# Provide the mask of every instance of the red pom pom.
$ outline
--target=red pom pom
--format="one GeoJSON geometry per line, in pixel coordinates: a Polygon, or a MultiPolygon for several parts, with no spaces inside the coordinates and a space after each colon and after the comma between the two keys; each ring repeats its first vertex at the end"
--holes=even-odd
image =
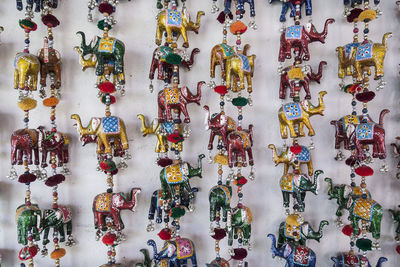
{"type": "Polygon", "coordinates": [[[116,235],[111,233],[107,233],[107,234],[103,236],[102,241],[105,245],[114,245],[114,243],[116,240],[116,235]]]}
{"type": "Polygon", "coordinates": [[[226,231],[224,229],[220,228],[216,228],[215,230],[214,228],[214,235],[211,236],[213,239],[218,240],[218,241],[223,239],[226,235],[226,231]]]}
{"type": "Polygon", "coordinates": [[[60,23],[58,19],[53,15],[49,14],[46,15],[42,17],[42,22],[48,27],[53,27],[53,28],[58,26],[60,23]]]}
{"type": "Polygon", "coordinates": [[[115,92],[115,87],[113,83],[109,82],[103,82],[98,85],[99,90],[103,93],[110,93],[110,94],[115,92]]]}
{"type": "Polygon", "coordinates": [[[221,95],[223,95],[227,94],[228,91],[226,86],[222,85],[218,86],[217,85],[214,89],[215,92],[221,95]]]}
{"type": "Polygon", "coordinates": [[[178,133],[172,133],[174,134],[169,134],[167,137],[168,141],[174,143],[178,143],[183,141],[183,135],[182,135],[178,133]]]}
{"type": "Polygon", "coordinates": [[[171,236],[170,229],[166,228],[162,229],[158,234],[158,235],[160,238],[160,239],[164,240],[164,241],[172,239],[171,238],[171,236]]]}
{"type": "Polygon", "coordinates": [[[346,158],[345,164],[352,167],[353,166],[355,165],[357,161],[355,157],[352,156],[350,157],[347,159],[346,158]]]}
{"type": "Polygon", "coordinates": [[[367,176],[372,176],[374,173],[373,169],[371,167],[364,165],[362,166],[361,166],[355,169],[355,173],[360,176],[366,177],[367,176]]]}
{"type": "Polygon", "coordinates": [[[163,158],[162,158],[157,161],[157,164],[161,167],[165,167],[171,165],[173,163],[172,159],[170,159],[167,157],[163,158]]]}
{"type": "Polygon", "coordinates": [[[294,146],[292,146],[291,145],[290,150],[292,153],[297,155],[297,154],[301,153],[302,149],[302,147],[298,145],[294,146]]]}
{"type": "Polygon", "coordinates": [[[114,9],[112,5],[106,2],[104,2],[100,4],[98,9],[100,13],[108,13],[106,14],[111,15],[114,11],[114,9]]]}
{"type": "Polygon", "coordinates": [[[358,8],[355,8],[351,10],[349,15],[347,16],[347,20],[349,23],[353,23],[356,18],[357,20],[359,16],[363,10],[358,8]]]}
{"type": "Polygon", "coordinates": [[[234,254],[231,258],[235,260],[240,260],[238,261],[242,260],[247,257],[247,250],[243,248],[237,248],[235,249],[234,250],[234,254]]]}
{"type": "Polygon", "coordinates": [[[36,175],[35,175],[31,173],[27,172],[19,176],[18,181],[18,182],[26,184],[29,183],[33,182],[37,179],[36,175]]]}
{"type": "Polygon", "coordinates": [[[225,14],[223,11],[218,15],[217,20],[217,21],[221,23],[222,24],[226,23],[225,22],[225,17],[226,19],[225,14]]]}
{"type": "Polygon", "coordinates": [[[352,232],[353,232],[353,228],[349,225],[345,225],[342,230],[342,233],[347,236],[351,236],[352,232]]]}
{"type": "Polygon", "coordinates": [[[110,168],[109,167],[109,166],[106,161],[102,161],[100,164],[100,168],[104,171],[105,171],[110,168]]]}
{"type": "Polygon", "coordinates": [[[23,261],[28,260],[33,258],[37,255],[38,251],[38,250],[37,246],[30,246],[32,247],[24,246],[20,251],[18,256],[21,261],[23,261]]]}
{"type": "Polygon", "coordinates": [[[61,174],[57,174],[55,175],[54,175],[50,177],[46,180],[45,185],[50,186],[48,187],[53,187],[63,182],[64,180],[65,182],[65,176],[61,174]]]}
{"type": "Polygon", "coordinates": [[[366,103],[374,99],[375,95],[375,93],[371,91],[365,91],[367,92],[358,93],[356,96],[356,98],[358,101],[366,103]]]}
{"type": "Polygon", "coordinates": [[[399,244],[396,248],[396,251],[399,255],[400,253],[400,246],[399,244]]]}

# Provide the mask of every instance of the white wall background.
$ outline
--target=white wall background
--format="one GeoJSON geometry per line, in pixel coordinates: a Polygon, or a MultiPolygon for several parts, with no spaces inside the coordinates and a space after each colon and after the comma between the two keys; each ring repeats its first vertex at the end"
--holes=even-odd
{"type": "MultiPolygon", "coordinates": [[[[57,110],[57,123],[60,130],[68,133],[71,139],[70,151],[71,157],[70,168],[73,174],[59,188],[59,203],[68,205],[73,209],[74,221],[74,236],[79,244],[68,251],[62,262],[62,266],[98,266],[106,261],[106,247],[94,239],[95,233],[91,208],[93,196],[106,189],[104,175],[95,171],[96,158],[94,145],[82,148],[70,117],[72,113],[81,114],[84,124],[93,116],[102,116],[104,108],[96,97],[96,90],[92,87],[95,80],[93,70],[81,72],[77,54],[72,48],[81,42],[75,32],[82,29],[90,39],[95,34],[101,34],[95,24],[87,22],[86,1],[80,0],[63,1],[55,13],[62,25],[55,29],[55,47],[61,52],[63,59],[63,98],[57,110]]],[[[148,71],[154,47],[156,0],[135,0],[129,3],[123,0],[116,14],[118,24],[110,33],[126,43],[126,58],[127,94],[112,107],[113,114],[122,117],[127,125],[133,157],[127,170],[121,172],[116,179],[116,189],[127,192],[132,186],[143,188],[135,214],[128,212],[122,213],[127,241],[117,248],[118,261],[130,266],[141,259],[140,248],[146,247],[146,240],[153,238],[162,245],[155,232],[146,233],[147,213],[152,192],[160,186],[158,177],[160,168],[153,163],[156,157],[154,152],[155,138],[142,138],[139,130],[140,126],[136,114],[140,113],[154,117],[157,111],[156,94],[149,94],[148,71]]],[[[253,236],[254,249],[248,256],[249,266],[283,266],[282,262],[272,259],[269,250],[271,242],[266,238],[266,233],[277,233],[279,223],[285,218],[279,186],[279,179],[283,170],[282,166],[275,168],[271,160],[271,151],[265,148],[269,143],[282,144],[280,137],[277,111],[281,102],[278,97],[279,79],[277,74],[279,41],[279,24],[280,5],[269,6],[266,0],[256,2],[258,31],[249,30],[243,37],[243,41],[252,45],[251,52],[257,55],[254,83],[254,106],[244,110],[244,126],[252,122],[255,126],[255,144],[256,180],[244,186],[245,202],[254,213],[253,236]]],[[[24,35],[16,22],[24,15],[16,11],[14,1],[5,1],[0,6],[0,24],[6,28],[2,36],[3,44],[0,48],[0,61],[3,67],[0,73],[0,176],[0,245],[4,266],[17,266],[17,252],[21,247],[17,242],[16,227],[14,221],[15,208],[23,202],[25,186],[6,179],[10,167],[9,158],[9,137],[12,131],[23,126],[23,114],[16,106],[17,95],[12,85],[13,75],[13,59],[15,52],[22,50],[24,35]]],[[[311,88],[314,102],[318,91],[327,90],[325,116],[312,118],[312,122],[317,134],[314,140],[316,147],[312,154],[315,168],[324,170],[326,176],[333,177],[336,183],[349,182],[349,170],[343,163],[334,161],[334,130],[329,122],[351,112],[351,97],[339,91],[338,86],[335,47],[352,41],[352,26],[346,23],[342,16],[343,9],[341,0],[313,0],[314,11],[313,20],[318,30],[322,28],[324,20],[329,17],[336,18],[336,23],[330,26],[326,45],[310,44],[312,66],[316,67],[320,60],[328,61],[321,86],[313,84],[311,88]]],[[[381,8],[385,14],[371,24],[371,40],[380,41],[384,32],[392,31],[394,35],[390,41],[385,70],[387,85],[369,106],[370,113],[376,121],[381,109],[388,108],[392,111],[385,119],[387,145],[399,134],[398,81],[399,18],[393,1],[383,1],[381,8]]],[[[216,167],[205,163],[203,179],[193,180],[193,185],[201,188],[196,199],[196,211],[192,214],[187,214],[182,221],[182,235],[195,240],[200,267],[214,258],[214,241],[208,235],[208,189],[217,182],[216,167]]],[[[318,196],[307,195],[305,217],[315,227],[323,218],[332,222],[325,230],[325,235],[320,244],[312,240],[308,244],[317,254],[318,266],[331,266],[330,257],[348,249],[348,239],[334,225],[336,203],[329,201],[326,195],[326,185],[324,182],[318,196]]],[[[222,40],[221,27],[210,12],[211,1],[192,1],[187,4],[192,17],[199,10],[206,11],[199,35],[189,34],[191,48],[198,47],[201,51],[191,72],[181,72],[181,82],[194,90],[198,80],[209,80],[209,55],[211,48],[222,40]]],[[[373,178],[368,178],[368,186],[374,197],[385,209],[394,208],[400,203],[400,183],[395,177],[397,160],[388,148],[389,173],[383,174],[377,171],[373,178]]],[[[208,133],[204,131],[203,122],[204,114],[201,107],[190,105],[192,135],[185,143],[183,159],[195,163],[198,154],[206,152],[208,133]]],[[[382,225],[381,252],[372,252],[368,254],[374,264],[379,256],[385,255],[390,261],[384,266],[400,266],[399,256],[395,252],[394,232],[395,228],[389,214],[385,211],[382,225]]],[[[42,209],[51,206],[51,189],[36,181],[32,187],[33,197],[42,209]]],[[[31,113],[31,127],[48,124],[48,110],[41,106],[31,113]]],[[[46,28],[39,23],[39,30],[31,34],[31,52],[35,51],[41,47],[46,28]]],[[[218,96],[204,87],[202,104],[212,105],[212,111],[218,107],[218,96]]],[[[54,263],[48,258],[39,257],[35,259],[37,266],[50,266],[54,263]]],[[[228,258],[224,239],[222,255],[228,258]]],[[[381,163],[377,161],[373,168],[378,170],[381,163]]],[[[236,116],[234,109],[230,107],[231,116],[236,116]]]]}

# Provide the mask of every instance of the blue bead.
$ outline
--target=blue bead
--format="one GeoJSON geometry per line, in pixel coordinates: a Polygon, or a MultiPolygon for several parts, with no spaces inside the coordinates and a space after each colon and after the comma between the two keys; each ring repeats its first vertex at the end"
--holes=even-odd
{"type": "Polygon", "coordinates": [[[29,39],[25,39],[25,43],[28,44],[30,43],[30,40],[29,39]]]}
{"type": "Polygon", "coordinates": [[[352,178],[354,178],[356,175],[353,173],[351,173],[350,176],[352,178]]]}
{"type": "Polygon", "coordinates": [[[224,100],[223,102],[222,100],[220,103],[220,106],[224,106],[225,104],[224,100]]]}
{"type": "Polygon", "coordinates": [[[355,244],[352,240],[350,243],[350,247],[351,245],[353,247],[355,244]]]}
{"type": "Polygon", "coordinates": [[[26,123],[29,122],[29,118],[24,118],[24,120],[22,120],[26,123]]]}
{"type": "Polygon", "coordinates": [[[355,181],[354,183],[353,181],[351,184],[352,187],[355,187],[356,185],[355,181]]]}
{"type": "Polygon", "coordinates": [[[240,198],[244,197],[243,196],[243,193],[239,193],[238,196],[240,198]]]}
{"type": "Polygon", "coordinates": [[[177,225],[175,226],[176,230],[180,230],[180,225],[177,225]]]}
{"type": "Polygon", "coordinates": [[[238,118],[238,120],[242,120],[243,119],[243,115],[239,115],[238,118]]]}
{"type": "Polygon", "coordinates": [[[352,101],[351,104],[352,106],[356,106],[357,104],[357,102],[356,101],[352,101]]]}
{"type": "Polygon", "coordinates": [[[364,29],[363,33],[364,31],[364,34],[368,34],[369,33],[369,29],[365,28],[367,29],[364,29]]]}
{"type": "Polygon", "coordinates": [[[352,115],[356,116],[358,114],[356,113],[358,112],[354,111],[353,110],[352,115]]]}
{"type": "Polygon", "coordinates": [[[368,109],[367,108],[363,108],[362,111],[364,114],[368,113],[368,109]]]}
{"type": "Polygon", "coordinates": [[[222,185],[222,181],[218,181],[218,185],[222,185]]]}

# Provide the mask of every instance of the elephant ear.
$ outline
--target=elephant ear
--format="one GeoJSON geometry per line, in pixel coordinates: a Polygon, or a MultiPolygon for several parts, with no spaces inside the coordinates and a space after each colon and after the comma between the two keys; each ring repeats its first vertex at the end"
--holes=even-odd
{"type": "Polygon", "coordinates": [[[348,124],[346,128],[346,134],[347,138],[351,138],[352,135],[355,130],[355,125],[353,124],[348,124]]]}
{"type": "Polygon", "coordinates": [[[307,32],[310,32],[313,27],[312,23],[308,22],[310,23],[306,23],[306,25],[304,27],[307,32]]]}
{"type": "Polygon", "coordinates": [[[189,171],[188,162],[187,164],[186,162],[181,165],[181,170],[183,175],[187,176],[189,175],[189,171]]]}
{"type": "Polygon", "coordinates": [[[97,130],[101,123],[101,118],[92,118],[91,124],[92,130],[93,131],[95,132],[97,130]]]}
{"type": "Polygon", "coordinates": [[[57,220],[60,220],[62,217],[62,212],[59,210],[58,209],[55,213],[55,218],[56,216],[57,220]]]}
{"type": "Polygon", "coordinates": [[[307,236],[308,236],[311,230],[309,226],[309,224],[310,223],[306,222],[304,223],[300,226],[301,228],[301,232],[305,234],[307,236]]]}
{"type": "Polygon", "coordinates": [[[227,116],[223,114],[221,114],[220,119],[220,124],[223,125],[227,123],[227,116]]]}
{"type": "Polygon", "coordinates": [[[283,256],[285,259],[288,258],[291,253],[292,253],[293,249],[289,244],[286,244],[285,247],[283,254],[283,256]]]}
{"type": "Polygon", "coordinates": [[[186,18],[189,23],[190,20],[190,15],[188,11],[187,12],[187,8],[183,8],[182,11],[182,15],[186,18]]]}
{"type": "Polygon", "coordinates": [[[166,257],[171,258],[173,256],[176,250],[176,246],[171,243],[168,244],[167,253],[168,256],[166,257]]]}
{"type": "Polygon", "coordinates": [[[308,100],[303,100],[301,103],[301,105],[305,111],[308,111],[310,108],[310,104],[308,100]]]}
{"type": "Polygon", "coordinates": [[[347,185],[345,185],[344,190],[344,198],[346,199],[350,197],[350,195],[353,191],[351,186],[347,185]]]}
{"type": "Polygon", "coordinates": [[[354,201],[353,198],[350,197],[348,200],[347,205],[347,209],[350,209],[354,201]]]}

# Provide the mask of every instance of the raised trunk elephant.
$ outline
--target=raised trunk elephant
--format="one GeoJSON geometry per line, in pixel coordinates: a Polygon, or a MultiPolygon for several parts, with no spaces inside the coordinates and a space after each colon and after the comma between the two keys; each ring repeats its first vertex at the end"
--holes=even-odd
{"type": "Polygon", "coordinates": [[[55,84],[54,84],[56,89],[59,89],[61,85],[61,57],[59,52],[53,48],[52,47],[48,47],[47,40],[45,42],[45,47],[40,50],[38,54],[38,58],[40,62],[40,84],[42,87],[46,87],[46,83],[47,75],[49,75],[53,74],[55,78],[55,84]]]}
{"type": "MultiPolygon", "coordinates": [[[[65,226],[68,237],[68,242],[72,242],[72,213],[70,208],[59,205],[57,209],[46,209],[43,211],[43,215],[41,220],[40,225],[41,232],[44,231],[43,240],[43,245],[47,245],[50,242],[48,238],[50,228],[53,228],[53,231],[57,231],[60,235],[60,243],[65,241],[65,226]]],[[[68,243],[71,244],[72,246],[72,243],[68,243]]]]}
{"type": "Polygon", "coordinates": [[[217,214],[221,212],[222,209],[222,221],[225,222],[227,221],[227,216],[228,212],[231,208],[230,206],[232,194],[232,187],[231,187],[229,182],[227,181],[225,185],[222,184],[213,186],[209,191],[210,216],[210,222],[212,222],[219,221],[220,217],[217,214]]]}
{"type": "Polygon", "coordinates": [[[69,151],[68,153],[69,140],[67,135],[61,132],[47,131],[42,127],[38,127],[39,137],[39,149],[42,155],[41,167],[44,168],[48,166],[47,161],[47,157],[48,153],[53,153],[53,152],[57,155],[58,159],[58,166],[61,167],[69,161],[69,151]]]}
{"type": "Polygon", "coordinates": [[[366,69],[370,73],[370,67],[375,67],[375,74],[374,79],[377,80],[384,76],[384,60],[387,49],[387,39],[391,37],[393,33],[385,33],[382,38],[382,43],[373,43],[371,40],[366,43],[352,43],[348,44],[343,47],[337,47],[336,50],[338,54],[339,63],[338,68],[338,77],[342,79],[346,76],[352,76],[357,79],[357,82],[361,82],[363,73],[366,69]]]}
{"type": "Polygon", "coordinates": [[[281,163],[285,164],[284,165],[284,174],[287,174],[290,166],[292,166],[294,170],[299,173],[302,173],[301,168],[301,164],[306,164],[308,168],[308,174],[313,176],[313,172],[314,174],[312,161],[309,149],[307,147],[303,146],[296,145],[287,147],[285,151],[278,155],[275,145],[271,144],[267,147],[272,149],[273,155],[273,160],[275,163],[275,167],[281,163]]]}
{"type": "Polygon", "coordinates": [[[236,167],[240,165],[246,167],[247,165],[246,152],[248,156],[248,164],[253,167],[254,161],[252,152],[253,140],[253,124],[249,124],[248,130],[236,130],[229,133],[227,137],[227,143],[228,161],[228,165],[231,169],[234,165],[236,167]]]}
{"type": "Polygon", "coordinates": [[[281,2],[282,4],[282,9],[280,17],[280,22],[285,22],[286,20],[286,14],[290,7],[290,17],[295,17],[296,15],[296,8],[295,6],[297,1],[300,5],[300,19],[301,17],[301,8],[304,4],[306,8],[306,15],[311,17],[312,13],[312,1],[310,0],[290,0],[286,1],[276,0],[269,0],[270,5],[274,2],[281,2]]]}
{"type": "Polygon", "coordinates": [[[23,164],[23,156],[25,156],[29,165],[34,164],[39,166],[39,145],[38,147],[39,139],[39,134],[37,130],[33,129],[20,129],[13,132],[10,139],[11,145],[11,164],[14,165],[16,164],[21,165],[23,164]],[[32,150],[35,158],[32,162],[32,150]]]}
{"type": "Polygon", "coordinates": [[[96,71],[95,72],[97,76],[101,77],[105,75],[106,71],[112,70],[112,74],[116,77],[119,83],[123,84],[125,83],[124,66],[124,62],[125,46],[123,42],[115,38],[109,37],[102,37],[96,36],[92,42],[87,46],[86,41],[85,34],[80,31],[76,34],[81,35],[82,41],[80,47],[76,47],[75,50],[77,50],[81,57],[80,64],[84,63],[82,67],[93,67],[93,60],[92,56],[95,56],[97,63],[95,63],[96,67],[96,71]],[[92,55],[88,62],[83,58],[87,55],[92,55]],[[106,67],[110,65],[114,67],[106,67]]]}
{"type": "Polygon", "coordinates": [[[41,214],[41,212],[37,204],[24,204],[19,206],[16,210],[15,220],[17,225],[18,243],[26,246],[28,243],[28,232],[30,232],[33,238],[33,241],[39,241],[40,239],[39,229],[41,214]]]}
{"type": "Polygon", "coordinates": [[[235,120],[232,118],[226,115],[225,112],[215,113],[211,116],[210,117],[210,112],[209,108],[206,104],[203,108],[205,109],[207,113],[206,122],[206,129],[210,129],[210,135],[208,147],[208,151],[213,149],[213,143],[215,136],[219,136],[222,139],[223,145],[226,149],[228,143],[227,138],[229,133],[233,131],[237,130],[237,126],[235,120]]]}
{"type": "Polygon", "coordinates": [[[200,27],[200,17],[206,14],[202,11],[198,11],[197,16],[196,23],[192,22],[186,9],[180,11],[172,9],[167,9],[160,12],[157,16],[156,44],[161,46],[163,33],[166,32],[166,42],[170,44],[173,40],[174,34],[178,38],[181,34],[184,41],[183,47],[188,48],[189,46],[187,31],[193,31],[197,34],[200,27]]]}
{"type": "Polygon", "coordinates": [[[27,89],[31,91],[37,91],[37,84],[40,67],[40,61],[35,55],[26,53],[17,53],[14,60],[14,89],[27,89]]]}
{"type": "MultiPolygon", "coordinates": [[[[210,264],[206,264],[206,267],[230,267],[230,265],[228,261],[223,258],[219,257],[219,258],[213,260],[210,264]]],[[[245,267],[247,267],[247,266],[245,262],[245,267]]]]}
{"type": "Polygon", "coordinates": [[[301,102],[294,102],[285,104],[279,109],[278,116],[280,124],[281,137],[284,139],[288,138],[287,128],[289,128],[290,136],[292,138],[296,138],[305,136],[303,129],[304,124],[309,130],[308,135],[310,136],[314,136],[315,132],[310,122],[309,118],[314,115],[323,115],[325,108],[323,97],[328,93],[325,91],[320,91],[319,94],[319,106],[313,106],[309,100],[304,100],[301,102]],[[295,129],[295,128],[297,128],[297,133],[295,129]]]}
{"type": "Polygon", "coordinates": [[[308,222],[300,223],[299,220],[299,215],[295,214],[292,214],[287,217],[286,221],[282,222],[279,227],[278,248],[282,247],[284,243],[292,243],[295,245],[306,245],[306,240],[315,240],[319,242],[323,235],[323,226],[329,225],[328,221],[324,220],[320,222],[318,231],[314,231],[311,227],[308,222]]]}
{"type": "Polygon", "coordinates": [[[366,159],[367,155],[364,151],[365,147],[372,144],[373,149],[372,156],[373,158],[386,159],[385,131],[383,121],[385,115],[390,112],[387,108],[381,111],[378,124],[373,122],[361,123],[357,125],[349,124],[346,130],[348,139],[349,137],[350,145],[355,145],[355,151],[352,156],[354,158],[361,161],[366,159]]]}
{"type": "Polygon", "coordinates": [[[108,216],[108,218],[112,218],[113,224],[118,232],[125,228],[120,215],[121,210],[129,210],[133,211],[136,206],[137,200],[137,194],[141,192],[141,188],[132,188],[129,194],[125,195],[124,193],[103,193],[99,194],[94,198],[93,202],[93,206],[94,220],[95,228],[104,231],[107,229],[105,220],[108,216]]]}
{"type": "MultiPolygon", "coordinates": [[[[193,267],[197,267],[197,262],[195,248],[194,244],[190,239],[178,237],[174,240],[165,241],[163,247],[160,252],[157,252],[157,248],[156,244],[154,240],[148,240],[146,244],[153,248],[154,254],[153,258],[154,258],[156,264],[159,264],[161,261],[166,260],[168,261],[168,266],[174,267],[187,266],[188,260],[190,260],[193,267]]],[[[167,267],[165,264],[163,267],[167,267]]],[[[160,264],[156,266],[161,266],[160,264]]]]}
{"type": "Polygon", "coordinates": [[[297,53],[296,58],[301,59],[308,61],[310,59],[310,55],[308,45],[310,43],[318,41],[325,44],[325,40],[328,33],[328,24],[334,23],[336,21],[333,19],[327,19],[325,22],[324,30],[320,33],[317,32],[314,25],[312,23],[308,23],[306,26],[296,25],[290,26],[286,28],[283,32],[281,36],[280,42],[279,61],[283,62],[287,59],[292,58],[292,47],[297,53]]]}
{"type": "Polygon", "coordinates": [[[186,190],[186,195],[187,193],[189,198],[191,201],[194,197],[193,189],[190,185],[189,179],[195,177],[202,178],[202,165],[201,160],[205,157],[203,153],[198,156],[198,167],[196,168],[192,167],[189,163],[185,162],[174,163],[174,164],[164,167],[160,172],[160,179],[162,191],[162,197],[165,201],[170,196],[175,201],[179,201],[185,194],[184,190],[186,190]]]}
{"type": "Polygon", "coordinates": [[[279,257],[286,260],[286,267],[302,267],[306,266],[311,267],[316,267],[316,255],[314,251],[304,245],[294,245],[290,243],[285,243],[280,247],[276,245],[276,237],[272,234],[268,234],[268,236],[272,241],[271,248],[272,258],[279,257]]]}
{"type": "MultiPolygon", "coordinates": [[[[350,197],[354,200],[363,197],[363,192],[361,187],[357,186],[352,186],[345,184],[337,185],[333,185],[332,180],[331,178],[325,178],[325,180],[328,184],[328,191],[329,199],[337,199],[338,208],[336,212],[337,217],[341,217],[343,214],[341,210],[346,209],[348,201],[350,197]]],[[[366,196],[364,197],[368,198],[372,198],[370,193],[366,188],[365,190],[366,196]]]]}
{"type": "MultiPolygon", "coordinates": [[[[166,81],[170,83],[173,76],[174,69],[174,65],[167,61],[167,56],[173,54],[174,54],[174,50],[168,46],[160,46],[154,50],[149,74],[149,79],[152,80],[154,79],[154,75],[157,68],[157,79],[159,80],[166,81]]],[[[183,59],[179,65],[189,70],[190,70],[194,62],[194,56],[200,52],[199,48],[194,48],[191,53],[190,58],[186,59],[183,59]]],[[[179,50],[175,53],[182,56],[184,52],[183,50],[179,50]]],[[[178,84],[179,82],[179,68],[177,69],[178,77],[178,84]]]]}
{"type": "MultiPolygon", "coordinates": [[[[354,253],[345,253],[341,254],[336,257],[331,257],[331,259],[334,263],[333,267],[344,267],[348,266],[355,267],[361,267],[363,266],[368,267],[372,267],[372,266],[369,261],[365,256],[361,255],[354,255],[354,253]]],[[[376,267],[380,267],[382,266],[384,262],[388,261],[388,259],[384,257],[380,257],[377,262],[376,267]]]]}
{"type": "Polygon", "coordinates": [[[181,88],[175,87],[169,87],[164,89],[159,92],[158,97],[158,110],[159,122],[163,123],[163,122],[167,121],[171,122],[173,119],[172,112],[175,111],[177,112],[177,116],[180,121],[180,115],[182,112],[185,117],[184,122],[189,124],[190,118],[187,108],[187,104],[191,103],[195,103],[200,105],[201,95],[201,87],[206,83],[203,81],[197,83],[197,94],[193,95],[186,86],[181,88]]]}
{"type": "Polygon", "coordinates": [[[226,231],[228,234],[228,246],[233,246],[233,240],[241,238],[243,246],[247,246],[250,244],[251,232],[251,225],[253,218],[251,210],[247,207],[242,205],[241,207],[236,206],[228,212],[228,218],[227,222],[226,231]]]}
{"type": "Polygon", "coordinates": [[[285,174],[281,177],[280,184],[281,189],[283,197],[283,205],[285,208],[289,208],[290,200],[290,195],[298,202],[294,205],[293,209],[300,211],[298,212],[303,212],[305,207],[304,199],[308,190],[317,196],[319,187],[319,176],[324,172],[320,170],[316,170],[314,176],[314,180],[311,182],[311,178],[306,175],[302,174],[295,174],[291,173],[285,174]]]}
{"type": "Polygon", "coordinates": [[[302,86],[306,94],[305,99],[311,99],[311,93],[310,95],[309,85],[310,81],[315,81],[319,84],[322,77],[322,72],[323,66],[327,65],[326,61],[321,61],[318,69],[318,73],[313,73],[311,67],[307,65],[308,66],[290,66],[285,68],[281,71],[280,90],[280,96],[279,94],[280,99],[286,99],[286,91],[289,86],[290,90],[290,97],[295,99],[295,91],[299,92],[302,86]]]}
{"type": "Polygon", "coordinates": [[[92,117],[87,127],[83,127],[81,121],[80,116],[76,114],[72,114],[71,119],[77,120],[77,129],[80,136],[93,135],[97,135],[97,153],[100,154],[104,153],[108,154],[112,153],[112,149],[119,149],[119,147],[112,147],[112,139],[118,138],[120,141],[124,150],[128,150],[129,146],[124,122],[119,118],[114,116],[102,117],[92,117]]]}
{"type": "MultiPolygon", "coordinates": [[[[237,53],[236,52],[233,47],[226,44],[226,43],[222,43],[214,46],[211,51],[210,76],[211,78],[215,78],[215,69],[217,65],[219,65],[221,69],[221,78],[225,80],[226,74],[226,59],[231,57],[235,55],[237,53]]],[[[251,45],[247,44],[246,44],[243,49],[243,55],[247,56],[247,52],[251,45]]]]}
{"type": "Polygon", "coordinates": [[[247,90],[250,94],[252,91],[252,79],[254,72],[255,61],[256,55],[247,56],[239,53],[230,57],[225,60],[226,75],[225,78],[226,82],[226,86],[229,91],[232,87],[232,92],[237,92],[245,89],[245,77],[247,82],[247,90]],[[239,88],[237,85],[239,82],[239,88]]]}

